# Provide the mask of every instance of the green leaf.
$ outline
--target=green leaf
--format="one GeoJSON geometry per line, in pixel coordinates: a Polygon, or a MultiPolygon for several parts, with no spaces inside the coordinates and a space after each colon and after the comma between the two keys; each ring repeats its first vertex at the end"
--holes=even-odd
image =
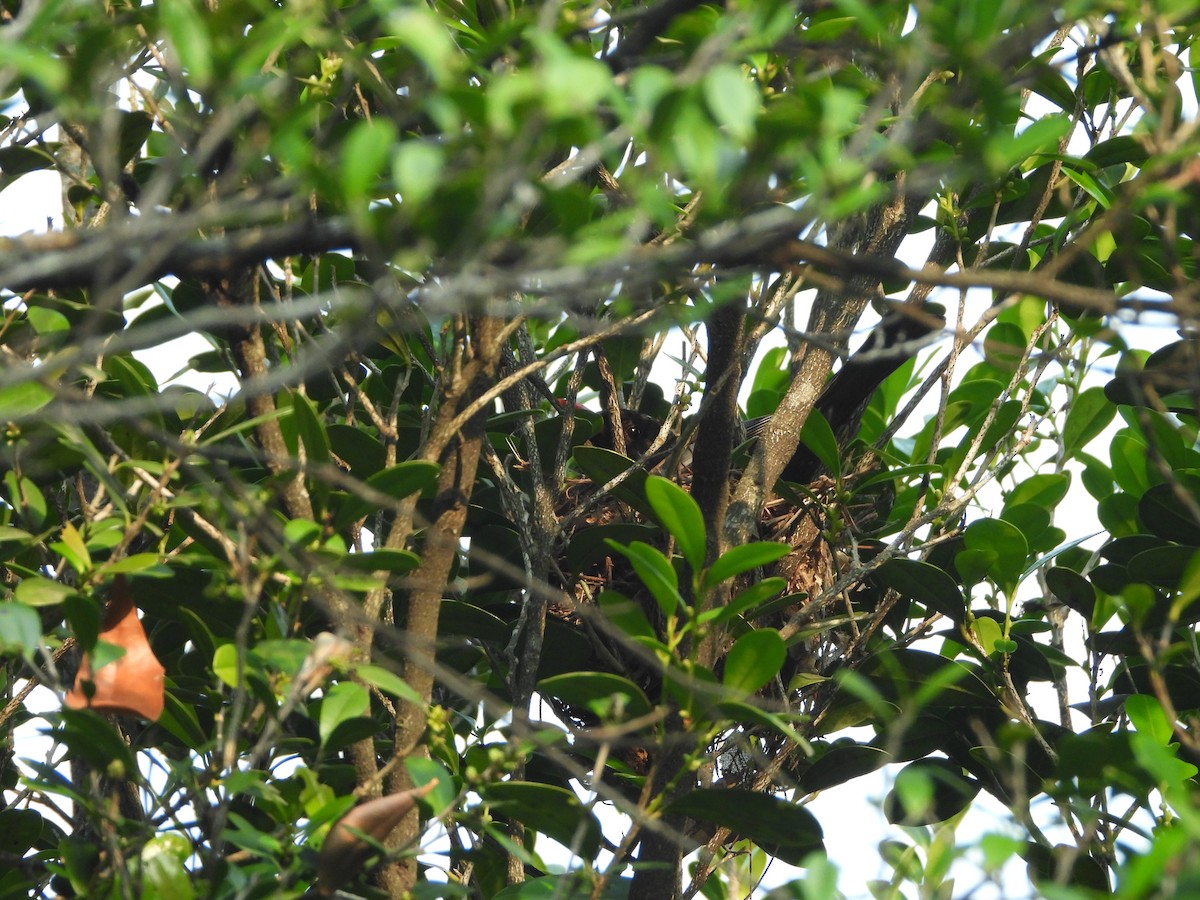
{"type": "Polygon", "coordinates": [[[1056,151],[1058,142],[1072,127],[1071,117],[1066,115],[1049,115],[1035,121],[1022,131],[1013,135],[996,135],[985,145],[984,152],[985,161],[993,172],[1004,172],[1025,162],[1029,157],[1039,153],[1056,151]]]}
{"type": "Polygon", "coordinates": [[[1079,393],[1069,411],[1062,431],[1063,451],[1067,459],[1072,459],[1107,427],[1115,416],[1116,408],[1105,395],[1104,389],[1100,387],[1091,387],[1079,393]]]}
{"type": "Polygon", "coordinates": [[[54,156],[37,146],[24,146],[8,145],[0,148],[0,172],[7,179],[14,179],[18,176],[35,171],[53,168],[55,164],[54,156]]]}
{"type": "Polygon", "coordinates": [[[781,559],[790,552],[790,548],[785,544],[773,542],[753,542],[732,548],[721,555],[705,573],[702,590],[706,591],[731,578],[760,567],[768,565],[781,559]]]}
{"type": "Polygon", "coordinates": [[[1126,698],[1124,708],[1126,714],[1137,731],[1147,735],[1160,745],[1165,746],[1171,742],[1173,727],[1156,697],[1144,694],[1135,694],[1126,698]]]}
{"type": "Polygon", "coordinates": [[[674,568],[666,557],[654,547],[637,540],[626,546],[611,540],[607,541],[612,548],[628,558],[639,578],[651,592],[664,614],[669,617],[673,615],[682,601],[678,588],[678,577],[674,568]]]}
{"type": "Polygon", "coordinates": [[[818,409],[812,409],[801,430],[801,443],[808,447],[828,471],[836,478],[841,476],[841,454],[836,437],[824,415],[818,409]]]}
{"type": "Polygon", "coordinates": [[[295,546],[305,546],[316,540],[321,535],[321,527],[315,522],[305,519],[291,519],[284,525],[283,534],[285,541],[289,544],[295,546]]]}
{"type": "Polygon", "coordinates": [[[67,747],[71,757],[84,760],[101,772],[107,772],[122,778],[135,778],[138,771],[133,752],[121,734],[100,714],[89,709],[79,710],[64,708],[60,712],[60,724],[51,735],[67,747]]]}
{"type": "Polygon", "coordinates": [[[800,865],[809,853],[824,851],[822,830],[815,817],[799,804],[755,791],[734,789],[700,789],[689,792],[668,805],[667,812],[730,829],[733,833],[750,839],[768,853],[792,865],[800,865]]]}
{"type": "Polygon", "coordinates": [[[0,421],[19,420],[32,415],[54,400],[55,392],[44,384],[33,380],[0,386],[0,421]]]}
{"type": "MultiPolygon", "coordinates": [[[[396,500],[402,499],[414,493],[431,491],[436,484],[439,471],[437,463],[423,460],[410,460],[377,472],[365,481],[368,487],[396,500]]],[[[342,505],[335,518],[335,526],[340,527],[370,514],[378,509],[378,505],[352,494],[342,505]]]]}
{"type": "Polygon", "coordinates": [[[336,728],[349,720],[362,716],[368,712],[370,707],[370,699],[368,693],[361,685],[348,681],[341,681],[333,685],[326,690],[320,706],[319,723],[319,731],[322,744],[326,742],[336,728]]]}
{"type": "Polygon", "coordinates": [[[74,594],[74,590],[67,585],[38,576],[33,576],[24,579],[16,586],[15,595],[17,600],[32,607],[51,606],[62,602],[68,597],[74,594]]]}
{"type": "Polygon", "coordinates": [[[630,637],[656,639],[654,630],[641,607],[632,600],[615,591],[603,591],[599,596],[597,602],[606,619],[622,632],[630,637]]]}
{"type": "Polygon", "coordinates": [[[7,652],[17,651],[28,657],[41,646],[42,638],[40,617],[34,608],[18,601],[0,602],[0,651],[7,652]]]}
{"type": "Polygon", "coordinates": [[[139,110],[121,112],[118,146],[118,167],[124,167],[140,153],[153,127],[153,118],[146,112],[139,110]]]}
{"type": "Polygon", "coordinates": [[[0,852],[12,854],[17,858],[22,857],[26,851],[33,847],[43,833],[51,833],[49,825],[40,813],[34,810],[10,807],[0,811],[0,852]]]}
{"type": "Polygon", "coordinates": [[[182,834],[167,833],[154,836],[143,846],[140,854],[142,879],[141,900],[190,900],[196,896],[189,873],[185,865],[191,853],[191,844],[182,834]]]}
{"type": "Polygon", "coordinates": [[[362,572],[390,572],[395,575],[403,575],[416,569],[421,563],[421,557],[408,550],[384,550],[371,550],[365,553],[349,553],[341,560],[341,564],[349,569],[356,569],[362,572]]]}
{"type": "Polygon", "coordinates": [[[728,64],[720,64],[708,70],[703,79],[702,84],[706,103],[715,120],[740,142],[745,142],[753,138],[760,105],[759,93],[746,73],[739,67],[728,64]]]}
{"type": "MultiPolygon", "coordinates": [[[[602,487],[614,478],[627,471],[634,465],[634,461],[615,452],[601,448],[588,446],[578,446],[573,453],[574,459],[580,470],[599,487],[602,487]]],[[[639,470],[632,473],[613,490],[613,496],[631,506],[638,511],[653,517],[655,514],[645,495],[645,485],[649,476],[643,471],[639,470]]]]}
{"type": "Polygon", "coordinates": [[[659,476],[651,476],[646,480],[645,491],[647,499],[668,532],[674,537],[681,552],[694,573],[700,572],[705,560],[705,523],[699,506],[691,496],[676,484],[659,476]]]}
{"type": "Polygon", "coordinates": [[[544,696],[556,698],[573,706],[586,707],[606,721],[610,720],[614,711],[614,698],[618,698],[624,713],[622,719],[635,718],[649,714],[653,708],[643,691],[633,682],[621,676],[600,672],[573,672],[542,679],[537,686],[538,692],[544,696]]]}
{"type": "Polygon", "coordinates": [[[82,536],[71,522],[67,522],[62,526],[61,535],[61,541],[54,544],[54,548],[64,556],[76,572],[85,574],[91,567],[91,558],[82,536]]]}
{"type": "Polygon", "coordinates": [[[424,707],[424,702],[420,695],[398,675],[388,669],[376,665],[365,664],[354,667],[355,674],[366,683],[384,692],[409,702],[419,707],[424,707]]]}
{"type": "Polygon", "coordinates": [[[875,577],[884,586],[895,590],[902,596],[924,605],[928,610],[938,612],[957,622],[964,622],[966,604],[961,589],[945,571],[928,563],[898,557],[886,561],[876,570],[875,577]]]}
{"type": "Polygon", "coordinates": [[[573,792],[556,786],[524,782],[502,782],[482,786],[480,793],[492,808],[524,823],[527,827],[544,834],[567,847],[578,847],[580,855],[590,859],[599,851],[602,836],[599,823],[573,792]]]}
{"type": "Polygon", "coordinates": [[[298,392],[291,392],[290,398],[293,415],[300,440],[303,444],[307,461],[317,465],[328,463],[330,459],[330,441],[324,425],[312,401],[298,392]]]}
{"type": "Polygon", "coordinates": [[[392,162],[394,183],[406,209],[417,209],[424,205],[435,193],[445,165],[444,151],[435,144],[425,140],[404,141],[396,148],[392,162]]]}
{"type": "Polygon", "coordinates": [[[436,779],[437,785],[421,802],[431,808],[436,815],[440,815],[453,806],[457,794],[455,780],[448,770],[437,760],[416,756],[410,756],[405,759],[405,766],[411,776],[414,787],[423,787],[436,779]]]}
{"type": "Polygon", "coordinates": [[[390,33],[396,36],[406,48],[422,61],[435,80],[440,83],[445,81],[457,71],[466,58],[451,37],[445,21],[431,11],[422,7],[400,6],[390,13],[388,20],[390,33]]]}
{"type": "Polygon", "coordinates": [[[221,645],[216,648],[213,658],[213,666],[214,674],[229,687],[236,689],[240,686],[238,663],[238,654],[236,645],[230,642],[221,645]]]}
{"type": "Polygon", "coordinates": [[[22,529],[7,525],[0,525],[0,543],[11,542],[19,542],[30,541],[34,538],[31,533],[22,529]]]}
{"type": "Polygon", "coordinates": [[[1087,579],[1070,569],[1057,566],[1045,570],[1046,583],[1054,598],[1084,617],[1087,622],[1091,621],[1096,599],[1094,589],[1087,579]]]}
{"type": "Polygon", "coordinates": [[[1086,153],[1083,158],[1099,168],[1126,163],[1131,163],[1139,168],[1149,157],[1144,139],[1131,135],[1121,135],[1097,144],[1086,153]]]}
{"type": "Polygon", "coordinates": [[[831,747],[800,775],[798,786],[803,793],[811,793],[823,791],[877,770],[892,761],[891,754],[874,746],[854,743],[838,743],[831,747]]]}
{"type": "Polygon", "coordinates": [[[197,750],[208,745],[209,737],[201,726],[196,710],[192,705],[183,703],[176,696],[173,691],[169,690],[164,695],[164,710],[156,723],[178,739],[184,746],[197,750]]]}
{"type": "Polygon", "coordinates": [[[155,5],[155,9],[168,36],[172,52],[177,54],[186,72],[189,86],[196,90],[203,90],[213,78],[213,66],[211,40],[205,17],[201,15],[200,9],[188,0],[165,0],[155,5]]]}
{"type": "Polygon", "coordinates": [[[1071,476],[1069,472],[1036,474],[1021,480],[1005,498],[1006,505],[1031,504],[1050,511],[1054,510],[1067,493],[1071,483],[1071,476]]]}
{"type": "Polygon", "coordinates": [[[134,554],[102,565],[101,570],[108,575],[136,573],[146,577],[170,577],[171,573],[170,567],[160,564],[160,558],[158,554],[149,552],[134,554]]]}
{"type": "Polygon", "coordinates": [[[1011,524],[999,519],[980,519],[968,525],[963,534],[964,546],[982,561],[983,570],[1001,590],[1010,596],[1016,588],[1020,575],[1024,570],[1029,551],[1027,542],[1019,530],[1011,524]]]}
{"type": "Polygon", "coordinates": [[[938,758],[915,760],[897,774],[893,788],[884,801],[885,816],[891,824],[928,825],[952,818],[968,806],[980,790],[980,784],[962,774],[961,767],[951,761],[938,758]]]}
{"type": "Polygon", "coordinates": [[[764,628],[746,633],[736,641],[726,657],[723,680],[726,687],[740,694],[750,695],[778,675],[787,655],[786,643],[776,630],[764,628]]]}
{"type": "Polygon", "coordinates": [[[698,617],[699,623],[722,622],[744,614],[750,619],[766,614],[757,608],[766,601],[778,597],[786,590],[787,584],[785,579],[778,577],[771,577],[751,585],[733,598],[727,605],[707,610],[698,617]]]}
{"type": "Polygon", "coordinates": [[[398,138],[396,127],[390,119],[376,116],[371,121],[359,120],[345,139],[342,150],[341,187],[354,213],[366,213],[366,207],[360,204],[381,194],[377,182],[391,155],[398,138]]]}
{"type": "Polygon", "coordinates": [[[997,643],[1004,640],[999,623],[988,616],[980,616],[971,623],[972,632],[985,652],[990,655],[998,650],[997,643]]]}
{"type": "Polygon", "coordinates": [[[87,652],[94,648],[99,634],[101,623],[101,613],[100,604],[92,598],[86,598],[76,593],[73,593],[64,598],[64,613],[66,621],[83,650],[87,652]]]}

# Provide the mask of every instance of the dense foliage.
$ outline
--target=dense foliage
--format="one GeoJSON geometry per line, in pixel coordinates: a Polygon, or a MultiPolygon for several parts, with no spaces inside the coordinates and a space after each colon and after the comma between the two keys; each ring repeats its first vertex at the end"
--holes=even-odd
{"type": "Polygon", "coordinates": [[[0,0],[0,204],[41,172],[62,182],[62,228],[0,239],[0,652],[0,896],[280,897],[305,893],[484,897],[748,897],[769,860],[779,896],[951,897],[992,883],[1002,895],[1177,897],[1200,888],[1196,764],[1200,759],[1200,453],[1196,447],[1198,155],[1194,3],[1161,1],[647,2],[149,0],[141,3],[0,0]],[[887,836],[812,815],[807,799],[888,767],[887,836]],[[839,875],[821,854],[831,828],[858,828],[865,864],[839,875]],[[1011,812],[980,839],[960,840],[958,828],[984,794],[1011,812]],[[68,696],[64,708],[35,714],[36,686],[68,696]],[[172,340],[200,334],[210,350],[182,360],[172,340]],[[41,730],[52,748],[40,761],[22,749],[41,730]],[[1144,323],[1180,329],[1166,343],[1144,323]]]}

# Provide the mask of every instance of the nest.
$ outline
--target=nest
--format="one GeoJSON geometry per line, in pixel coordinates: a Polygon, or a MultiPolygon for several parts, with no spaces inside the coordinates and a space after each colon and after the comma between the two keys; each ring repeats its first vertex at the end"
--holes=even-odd
{"type": "MultiPolygon", "coordinates": [[[[765,506],[759,518],[758,539],[786,543],[793,551],[765,571],[746,573],[735,586],[736,592],[770,575],[781,577],[787,585],[781,595],[789,602],[769,604],[771,610],[748,621],[752,627],[780,627],[789,622],[801,625],[791,646],[782,685],[767,686],[762,701],[773,706],[784,705],[794,710],[804,705],[804,691],[815,679],[801,679],[786,699],[778,691],[801,673],[825,674],[838,663],[857,636],[854,617],[863,613],[859,586],[835,593],[830,591],[851,562],[855,549],[852,537],[856,527],[846,527],[831,535],[831,524],[852,522],[851,512],[837,507],[835,481],[823,476],[812,483],[802,502],[776,497],[765,506]]],[[[573,546],[577,538],[595,547],[600,533],[643,533],[638,538],[666,552],[666,536],[634,507],[612,496],[596,498],[597,485],[584,477],[570,482],[558,513],[561,518],[591,504],[568,538],[567,551],[558,562],[571,581],[562,588],[575,600],[575,608],[557,607],[550,611],[560,622],[586,632],[596,654],[587,667],[629,678],[652,699],[661,693],[661,668],[646,649],[629,640],[591,612],[601,592],[614,591],[633,601],[661,639],[666,631],[660,607],[623,555],[610,549],[591,558],[573,546]]],[[[593,712],[552,700],[559,716],[582,727],[599,724],[593,712]]],[[[636,773],[649,764],[649,752],[634,742],[620,755],[636,773]]],[[[713,752],[741,759],[746,750],[717,747],[713,752]]],[[[690,474],[685,468],[677,483],[690,490],[690,474]]],[[[723,658],[727,645],[717,655],[723,658]]]]}

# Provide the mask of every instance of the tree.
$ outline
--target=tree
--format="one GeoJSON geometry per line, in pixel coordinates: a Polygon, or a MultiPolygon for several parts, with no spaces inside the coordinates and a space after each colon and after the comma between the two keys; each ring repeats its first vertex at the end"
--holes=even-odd
{"type": "Polygon", "coordinates": [[[835,896],[810,795],[899,764],[884,811],[905,838],[863,848],[893,875],[868,885],[874,896],[950,897],[962,872],[994,881],[1013,858],[1048,896],[1176,896],[1195,879],[1200,481],[1196,437],[1196,91],[1188,57],[1198,22],[1190,3],[727,3],[244,3],[45,4],[3,0],[1,192],[40,169],[62,178],[65,228],[0,240],[2,481],[3,810],[5,895],[298,896],[316,880],[323,895],[716,897],[748,893],[768,857],[806,868],[781,896],[835,896]],[[43,718],[58,752],[19,771],[13,737],[34,685],[69,693],[68,706],[43,718]],[[229,395],[160,383],[145,355],[185,334],[203,334],[212,348],[178,367],[236,385],[229,395]],[[983,791],[1013,812],[963,871],[955,827],[983,791]],[[1183,338],[1156,349],[1136,324],[1143,315],[1176,322],[1183,338]],[[1104,534],[1076,541],[1080,504],[1094,507],[1104,534]],[[880,314],[879,338],[845,359],[880,314]]]}

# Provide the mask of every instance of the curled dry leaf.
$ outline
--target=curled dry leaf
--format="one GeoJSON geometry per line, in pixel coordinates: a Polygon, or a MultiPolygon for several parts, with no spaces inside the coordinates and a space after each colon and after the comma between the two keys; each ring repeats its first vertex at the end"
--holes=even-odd
{"type": "Polygon", "coordinates": [[[73,709],[90,708],[107,713],[142,716],[152,721],[157,720],[164,708],[164,668],[152,651],[124,577],[119,575],[113,582],[99,639],[124,649],[125,655],[93,672],[91,654],[86,655],[80,667],[73,687],[64,700],[66,706],[73,709]],[[90,698],[84,690],[84,684],[89,681],[95,686],[90,698]]]}
{"type": "Polygon", "coordinates": [[[377,842],[383,842],[388,835],[413,808],[417,800],[429,794],[439,782],[435,778],[424,786],[360,803],[347,812],[332,828],[325,840],[319,855],[317,868],[318,874],[317,895],[328,897],[354,877],[372,849],[372,845],[361,836],[365,835],[377,842]]]}

